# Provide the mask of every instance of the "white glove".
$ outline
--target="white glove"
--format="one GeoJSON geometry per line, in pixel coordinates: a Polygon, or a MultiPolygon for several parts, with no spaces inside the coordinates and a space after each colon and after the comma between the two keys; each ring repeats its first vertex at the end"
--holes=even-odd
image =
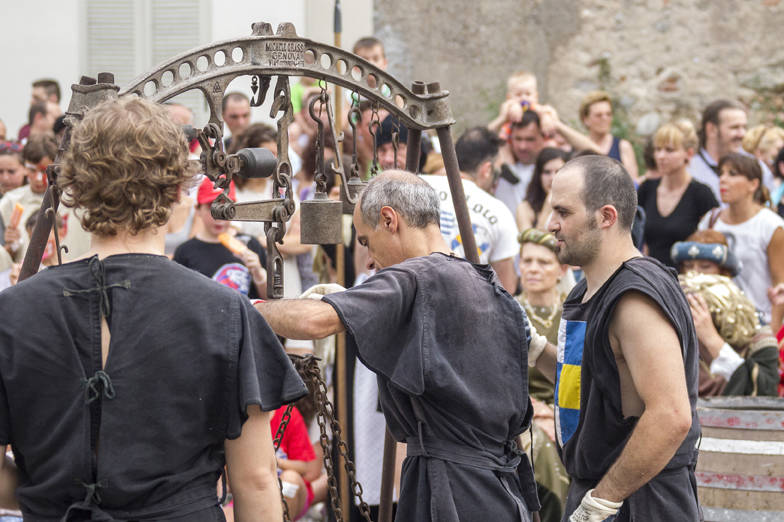
{"type": "Polygon", "coordinates": [[[338,292],[342,292],[346,290],[345,288],[337,284],[332,283],[328,284],[318,284],[311,287],[301,294],[298,298],[307,298],[317,300],[321,300],[323,296],[338,292]]]}
{"type": "Polygon", "coordinates": [[[592,496],[594,489],[590,489],[585,495],[577,509],[572,514],[569,519],[570,522],[603,522],[609,517],[616,515],[624,502],[614,502],[596,497],[592,496]]]}
{"type": "Polygon", "coordinates": [[[533,326],[526,315],[526,319],[529,329],[531,337],[531,340],[528,347],[528,365],[533,368],[536,364],[536,362],[543,352],[548,342],[547,338],[539,334],[533,326]]]}

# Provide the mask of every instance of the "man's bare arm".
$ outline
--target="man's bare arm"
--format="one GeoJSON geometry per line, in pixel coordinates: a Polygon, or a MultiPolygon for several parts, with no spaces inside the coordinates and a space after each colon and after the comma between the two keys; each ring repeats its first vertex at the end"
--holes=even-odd
{"type": "Polygon", "coordinates": [[[683,359],[677,334],[658,306],[646,296],[633,292],[622,297],[616,308],[610,327],[610,337],[619,367],[627,366],[636,394],[642,402],[644,408],[635,428],[621,454],[595,488],[592,496],[616,502],[624,500],[659,473],[671,459],[688,433],[692,420],[683,359]]]}
{"type": "Polygon", "coordinates": [[[334,308],[330,305],[319,300],[307,299],[281,299],[258,303],[255,306],[276,334],[286,338],[304,340],[320,339],[346,330],[334,308]]]}
{"type": "Polygon", "coordinates": [[[634,150],[630,142],[626,140],[621,140],[620,145],[620,151],[621,161],[632,179],[637,184],[641,183],[641,179],[639,176],[638,167],[634,150]]]}
{"type": "Polygon", "coordinates": [[[574,150],[579,151],[591,151],[595,153],[600,154],[598,147],[589,137],[568,125],[560,120],[557,120],[555,127],[558,133],[562,135],[567,142],[571,145],[574,150]]]}
{"type": "MultiPolygon", "coordinates": [[[[18,482],[18,476],[16,466],[10,457],[4,454],[0,463],[0,507],[7,509],[19,510],[19,507],[15,496],[15,492],[18,482]]],[[[3,451],[5,452],[5,446],[2,446],[3,451]]]]}
{"type": "Polygon", "coordinates": [[[547,343],[544,350],[535,362],[535,366],[553,385],[555,382],[557,363],[557,349],[555,345],[547,343]]]}
{"type": "Polygon", "coordinates": [[[283,515],[277,476],[276,463],[270,428],[271,412],[262,412],[256,404],[247,406],[248,418],[242,428],[241,435],[236,440],[225,440],[225,449],[228,477],[234,500],[234,514],[236,522],[249,521],[280,521],[283,515]]]}
{"type": "Polygon", "coordinates": [[[514,262],[512,257],[493,262],[490,263],[497,275],[503,287],[513,296],[516,292],[518,278],[514,268],[514,262]]]}
{"type": "Polygon", "coordinates": [[[557,112],[552,106],[546,105],[541,105],[536,109],[540,114],[547,117],[552,123],[555,131],[562,135],[567,142],[571,145],[574,150],[579,151],[587,150],[601,155],[601,152],[596,144],[586,135],[571,127],[560,119],[557,112]]]}
{"type": "Polygon", "coordinates": [[[547,339],[536,331],[535,327],[529,321],[528,324],[530,331],[531,339],[528,348],[528,363],[530,367],[536,367],[551,383],[555,383],[555,379],[557,366],[557,347],[547,341],[547,339]]]}

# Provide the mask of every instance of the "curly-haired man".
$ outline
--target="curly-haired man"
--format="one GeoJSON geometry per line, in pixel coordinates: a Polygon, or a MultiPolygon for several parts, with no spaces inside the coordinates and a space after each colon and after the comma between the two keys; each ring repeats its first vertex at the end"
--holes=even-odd
{"type": "Polygon", "coordinates": [[[64,520],[223,521],[215,484],[227,464],[238,519],[280,520],[282,516],[269,423],[272,410],[307,393],[270,328],[243,296],[168,260],[163,254],[166,223],[183,184],[190,181],[185,137],[160,106],[133,97],[107,102],[91,110],[74,131],[59,181],[65,205],[79,207],[82,227],[92,234],[91,251],[79,260],[47,269],[1,294],[0,303],[4,316],[0,329],[0,444],[12,444],[16,465],[6,458],[0,474],[0,504],[18,505],[27,520],[64,520]]]}

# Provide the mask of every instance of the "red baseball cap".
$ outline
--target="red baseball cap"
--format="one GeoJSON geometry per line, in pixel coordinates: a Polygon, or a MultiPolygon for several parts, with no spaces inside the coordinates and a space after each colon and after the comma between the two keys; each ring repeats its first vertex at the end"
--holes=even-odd
{"type": "MultiPolygon", "coordinates": [[[[200,185],[198,190],[197,199],[197,204],[210,204],[224,191],[219,188],[215,188],[212,180],[205,176],[200,185]]],[[[229,194],[229,198],[236,202],[236,193],[233,181],[230,183],[229,194]]]]}

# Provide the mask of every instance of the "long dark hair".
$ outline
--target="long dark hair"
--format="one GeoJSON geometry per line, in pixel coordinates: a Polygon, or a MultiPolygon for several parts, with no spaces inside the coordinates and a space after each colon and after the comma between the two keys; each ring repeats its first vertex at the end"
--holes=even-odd
{"type": "Polygon", "coordinates": [[[779,164],[784,163],[784,146],[779,150],[774,162],[773,169],[773,173],[776,177],[784,179],[784,171],[783,173],[779,164]]]}
{"type": "Polygon", "coordinates": [[[559,148],[545,147],[539,153],[535,165],[532,178],[527,188],[525,199],[537,215],[540,212],[547,196],[542,184],[541,177],[544,167],[549,161],[559,158],[566,162],[568,158],[568,153],[559,148]]]}

